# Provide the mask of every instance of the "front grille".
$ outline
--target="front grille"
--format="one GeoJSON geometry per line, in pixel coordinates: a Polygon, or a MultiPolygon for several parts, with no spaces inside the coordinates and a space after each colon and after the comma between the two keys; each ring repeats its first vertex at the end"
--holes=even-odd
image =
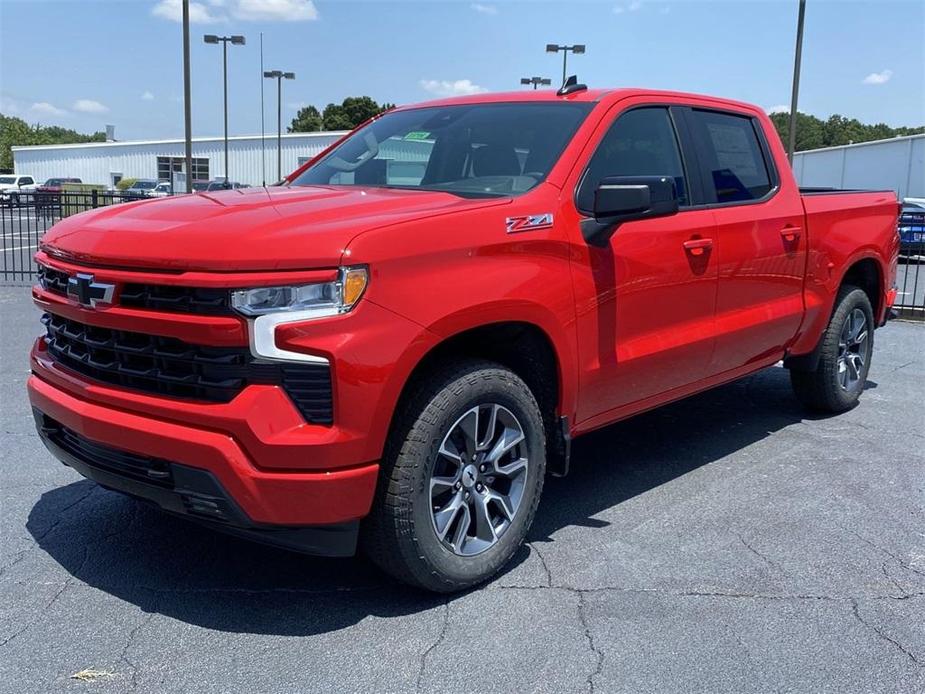
{"type": "Polygon", "coordinates": [[[126,388],[170,397],[215,402],[228,402],[249,384],[269,384],[282,386],[307,422],[329,424],[334,420],[330,368],[323,364],[282,364],[256,361],[246,347],[214,347],[193,345],[171,338],[91,326],[53,314],[44,314],[42,319],[47,331],[45,339],[49,354],[60,364],[89,378],[126,388]]]}
{"type": "Polygon", "coordinates": [[[167,488],[173,487],[172,467],[168,461],[127,452],[94,442],[44,415],[41,421],[41,432],[54,444],[82,462],[92,466],[120,476],[167,488]]]}
{"type": "Polygon", "coordinates": [[[37,278],[40,285],[47,291],[64,296],[67,294],[68,274],[40,264],[37,271],[37,278]]]}
{"type": "MultiPolygon", "coordinates": [[[[231,290],[223,288],[212,288],[135,283],[125,283],[118,296],[118,303],[126,307],[168,312],[189,313],[205,315],[237,315],[231,306],[230,299],[231,290]]],[[[63,296],[67,296],[68,273],[40,264],[37,271],[38,282],[46,291],[63,296]]]]}
{"type": "Polygon", "coordinates": [[[235,315],[229,301],[230,293],[229,289],[143,284],[130,283],[123,286],[120,296],[119,303],[124,306],[151,310],[212,315],[235,315]]]}

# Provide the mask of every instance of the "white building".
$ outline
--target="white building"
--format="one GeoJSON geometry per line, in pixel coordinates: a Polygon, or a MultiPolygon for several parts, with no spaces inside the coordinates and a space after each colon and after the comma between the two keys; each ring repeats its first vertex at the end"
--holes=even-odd
{"type": "Polygon", "coordinates": [[[795,153],[793,163],[794,172],[800,186],[815,187],[860,188],[894,190],[900,199],[908,197],[925,197],[925,134],[916,135],[819,149],[795,153]]]}
{"type": "MultiPolygon", "coordinates": [[[[139,178],[169,180],[172,172],[183,172],[185,146],[183,139],[166,140],[112,142],[12,147],[15,172],[34,176],[39,182],[55,177],[77,177],[83,182],[113,187],[121,178],[139,178]]],[[[262,148],[261,136],[229,136],[229,165],[228,180],[254,185],[277,181],[277,136],[267,135],[262,148]]],[[[284,134],[281,139],[282,175],[287,175],[345,133],[332,132],[284,134]]],[[[196,138],[192,139],[193,178],[197,180],[225,178],[224,153],[224,139],[219,138],[196,138]]]]}

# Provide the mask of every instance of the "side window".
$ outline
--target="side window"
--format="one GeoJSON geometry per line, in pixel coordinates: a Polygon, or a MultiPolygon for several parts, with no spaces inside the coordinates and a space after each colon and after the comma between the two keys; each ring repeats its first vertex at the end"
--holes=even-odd
{"type": "Polygon", "coordinates": [[[694,110],[692,114],[695,127],[698,131],[699,153],[706,180],[704,182],[707,187],[711,185],[715,191],[715,202],[720,203],[738,202],[759,199],[768,194],[773,186],[766,161],[751,118],[710,111],[694,110]]]}
{"type": "Polygon", "coordinates": [[[21,186],[22,185],[30,185],[34,183],[33,179],[30,177],[22,177],[20,181],[21,186]]]}
{"type": "Polygon", "coordinates": [[[667,107],[647,107],[632,110],[619,116],[601,141],[591,159],[581,182],[576,198],[576,206],[587,213],[593,209],[594,193],[602,179],[611,176],[669,176],[674,178],[682,206],[688,204],[688,191],[676,134],[667,107]]]}

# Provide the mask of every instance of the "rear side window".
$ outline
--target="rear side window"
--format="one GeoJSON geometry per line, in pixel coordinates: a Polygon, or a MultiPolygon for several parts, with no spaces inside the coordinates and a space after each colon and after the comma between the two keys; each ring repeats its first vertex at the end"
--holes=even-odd
{"type": "Polygon", "coordinates": [[[748,117],[710,111],[694,110],[692,115],[699,146],[698,152],[706,178],[704,182],[708,189],[712,186],[716,203],[743,202],[762,198],[772,190],[773,184],[766,160],[752,120],[748,117]]]}
{"type": "Polygon", "coordinates": [[[603,178],[614,176],[666,176],[674,178],[681,205],[688,204],[687,186],[676,134],[667,109],[663,107],[645,107],[631,110],[619,116],[596,149],[581,182],[576,198],[576,207],[586,213],[593,209],[595,191],[603,178]]]}

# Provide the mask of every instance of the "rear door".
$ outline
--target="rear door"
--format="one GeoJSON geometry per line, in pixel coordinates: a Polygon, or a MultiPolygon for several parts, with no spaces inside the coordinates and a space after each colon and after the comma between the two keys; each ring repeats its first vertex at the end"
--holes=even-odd
{"type": "Polygon", "coordinates": [[[782,352],[798,330],[803,314],[803,288],[807,242],[802,203],[790,176],[784,184],[775,166],[760,120],[750,113],[692,108],[686,114],[697,155],[705,204],[713,210],[716,222],[716,259],[718,266],[718,288],[716,304],[716,343],[708,375],[718,374],[769,358],[782,352]]]}

